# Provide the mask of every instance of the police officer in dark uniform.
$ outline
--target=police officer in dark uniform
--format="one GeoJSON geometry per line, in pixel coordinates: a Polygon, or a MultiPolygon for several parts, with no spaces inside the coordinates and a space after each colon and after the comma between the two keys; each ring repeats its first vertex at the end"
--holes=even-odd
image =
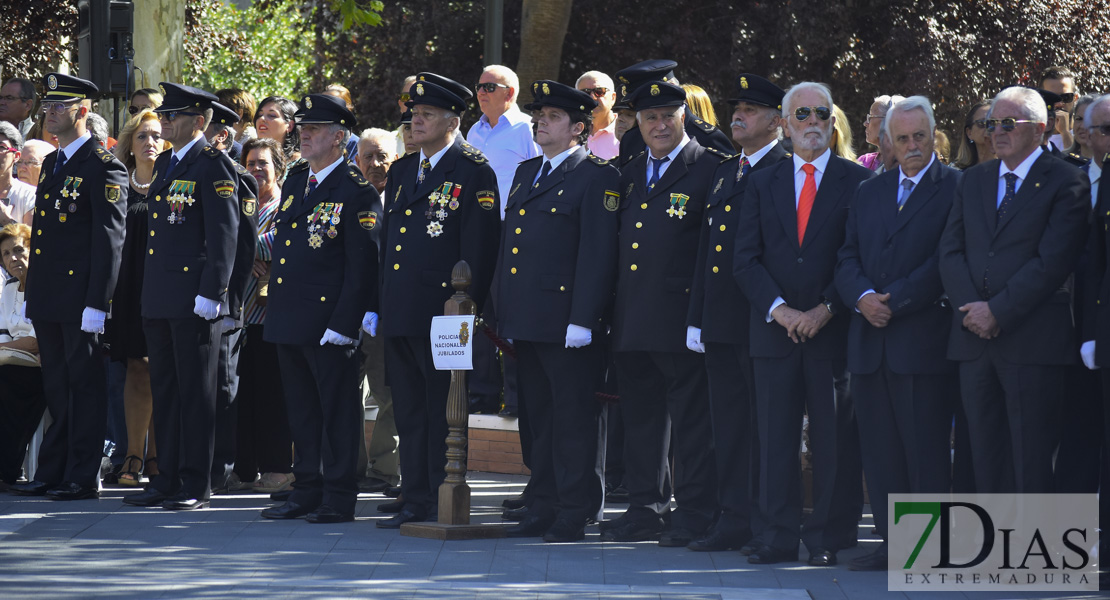
{"type": "Polygon", "coordinates": [[[607,523],[602,532],[602,541],[641,541],[659,538],[661,546],[684,546],[708,530],[718,511],[709,403],[703,356],[686,348],[686,324],[701,227],[712,174],[727,155],[701,146],[683,130],[685,93],[682,88],[662,81],[642,85],[629,99],[650,148],[622,170],[618,275],[612,337],[625,431],[625,484],[629,492],[629,510],[617,521],[607,523]],[[679,505],[666,532],[662,528],[671,498],[663,489],[668,468],[668,446],[673,436],[675,462],[681,466],[674,474],[674,495],[679,505]]]}
{"type": "Polygon", "coordinates": [[[344,156],[344,147],[356,120],[341,99],[325,94],[312,94],[303,98],[296,115],[301,131],[301,153],[305,161],[292,169],[282,188],[282,205],[276,218],[271,281],[263,339],[276,344],[294,447],[294,491],[284,504],[261,511],[264,518],[287,519],[302,517],[313,524],[352,521],[358,492],[356,468],[362,411],[358,382],[360,357],[357,343],[362,322],[376,319],[377,250],[370,233],[379,225],[378,192],[344,156]]]}
{"type": "Polygon", "coordinates": [[[1051,136],[1055,131],[1056,116],[1056,112],[1062,101],[1062,97],[1058,94],[1044,89],[1034,88],[1041,97],[1046,106],[1047,114],[1047,121],[1043,139],[1041,146],[1044,151],[1062,159],[1066,156],[1063,152],[1052,143],[1048,141],[1051,136]]]}
{"type": "Polygon", "coordinates": [[[481,152],[463,141],[458,133],[460,117],[471,94],[462,84],[431,73],[420,73],[410,89],[413,139],[420,150],[397,160],[389,170],[385,196],[385,225],[381,299],[381,333],[386,336],[386,371],[393,394],[395,415],[400,441],[403,508],[393,518],[376,524],[383,528],[399,528],[402,523],[436,517],[438,487],[445,478],[447,424],[445,410],[451,374],[435,370],[428,338],[431,316],[442,315],[445,301],[452,295],[451,272],[458,260],[466,260],[474,277],[468,291],[480,314],[493,277],[500,233],[499,196],[494,172],[481,152]]]}
{"type": "Polygon", "coordinates": [[[591,503],[601,496],[602,483],[595,471],[600,407],[593,394],[605,358],[599,343],[605,329],[602,317],[611,296],[616,264],[619,172],[605,160],[588,153],[585,147],[596,102],[590,95],[554,81],[536,81],[531,88],[535,100],[523,108],[533,111],[534,136],[544,155],[524,162],[518,167],[507,203],[499,263],[500,336],[514,341],[517,354],[520,397],[532,422],[531,501],[526,518],[506,532],[511,537],[541,537],[550,543],[583,540],[586,521],[596,510],[591,503]]]}
{"type": "Polygon", "coordinates": [[[163,81],[164,103],[157,109],[165,138],[174,148],[161,154],[155,162],[152,187],[142,306],[148,346],[156,433],[160,449],[159,471],[144,492],[123,498],[125,503],[137,506],[159,505],[168,510],[200,509],[208,505],[213,449],[217,359],[222,316],[229,314],[229,282],[234,262],[241,209],[237,200],[238,176],[230,158],[206,142],[203,132],[212,115],[213,94],[188,86],[163,81]]]}
{"type": "Polygon", "coordinates": [[[698,551],[715,551],[743,548],[758,532],[757,504],[753,495],[753,450],[758,450],[754,420],[754,387],[749,336],[749,303],[732,275],[733,253],[741,203],[750,173],[767,167],[791,155],[780,144],[782,88],[757,75],[744,73],[736,78],[736,96],[728,101],[734,106],[732,118],[733,139],[744,148],[740,155],[722,163],[713,177],[702,225],[698,259],[688,318],[687,347],[705,354],[717,463],[717,480],[721,514],[711,533],[690,544],[689,548],[698,551]]]}
{"type": "Polygon", "coordinates": [[[128,189],[126,168],[111,154],[98,146],[86,129],[86,118],[91,110],[91,99],[99,89],[87,80],[52,72],[43,79],[46,93],[42,100],[46,131],[58,137],[59,150],[45,158],[38,185],[32,227],[32,252],[27,276],[25,316],[34,323],[40,351],[45,397],[54,423],[46,430],[39,454],[39,466],[33,481],[12,487],[13,494],[46,495],[53,500],[73,500],[98,497],[98,481],[107,412],[104,363],[97,334],[102,334],[118,272],[124,236],[124,221],[128,189]]]}
{"type": "MultiPolygon", "coordinates": [[[[212,473],[212,487],[214,491],[228,491],[236,453],[237,404],[236,400],[239,380],[239,357],[242,341],[242,310],[254,260],[256,246],[258,185],[254,177],[232,156],[230,145],[221,150],[232,158],[237,180],[237,197],[240,214],[236,243],[236,254],[228,289],[228,315],[222,317],[221,334],[217,371],[217,396],[212,473]]],[[[212,102],[213,118],[206,132],[213,132],[213,125],[229,128],[238,122],[239,118],[236,112],[217,102],[212,102]]],[[[215,140],[209,137],[209,143],[215,146],[215,140]]]]}
{"type": "MultiPolygon", "coordinates": [[[[676,62],[669,60],[646,60],[616,72],[616,77],[620,86],[618,93],[619,100],[615,108],[628,107],[630,95],[645,84],[663,81],[679,85],[673,71],[677,66],[676,62]]],[[[730,156],[735,150],[727,135],[711,124],[699,118],[687,107],[685,111],[684,127],[689,137],[698,141],[700,146],[713,148],[730,156]]],[[[633,128],[624,134],[620,142],[619,167],[623,169],[630,161],[644,151],[646,147],[640,128],[633,128]]]]}

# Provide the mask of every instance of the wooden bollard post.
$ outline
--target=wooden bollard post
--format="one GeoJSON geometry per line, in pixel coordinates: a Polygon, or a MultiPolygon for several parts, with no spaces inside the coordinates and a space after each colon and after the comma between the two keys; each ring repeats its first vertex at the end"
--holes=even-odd
{"type": "MultiPolygon", "coordinates": [[[[466,370],[452,370],[446,409],[448,428],[446,459],[446,476],[438,491],[438,523],[415,522],[403,524],[400,530],[401,535],[445,540],[478,539],[504,537],[505,527],[500,525],[470,525],[471,491],[466,481],[467,463],[467,428],[469,413],[467,403],[466,370]]],[[[446,302],[444,312],[445,316],[476,315],[476,306],[465,290],[471,285],[472,277],[469,265],[461,259],[454,267],[452,273],[452,286],[455,292],[446,302]]],[[[478,335],[478,331],[470,331],[471,336],[478,335]]]]}

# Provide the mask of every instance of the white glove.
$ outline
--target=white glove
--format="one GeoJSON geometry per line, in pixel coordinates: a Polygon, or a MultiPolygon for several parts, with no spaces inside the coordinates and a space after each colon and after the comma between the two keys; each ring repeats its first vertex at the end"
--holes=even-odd
{"type": "Polygon", "coordinates": [[[687,329],[686,345],[689,350],[700,353],[705,353],[705,347],[701,340],[701,329],[693,326],[688,326],[687,329]]]}
{"type": "Polygon", "coordinates": [[[1095,353],[1096,343],[1093,339],[1085,342],[1081,345],[1080,352],[1083,364],[1090,370],[1094,370],[1099,368],[1095,363],[1095,353]]]}
{"type": "Polygon", "coordinates": [[[235,330],[237,328],[237,324],[236,320],[229,316],[224,316],[221,320],[219,326],[220,331],[221,335],[224,333],[235,330]]]}
{"type": "Polygon", "coordinates": [[[20,316],[23,321],[31,325],[31,320],[26,317],[26,311],[27,303],[25,300],[21,307],[20,312],[20,316]]]}
{"type": "Polygon", "coordinates": [[[565,346],[567,348],[580,348],[589,345],[592,341],[592,330],[572,324],[568,324],[567,328],[565,346]]]}
{"type": "Polygon", "coordinates": [[[376,337],[379,318],[378,314],[374,312],[366,312],[362,321],[361,328],[372,337],[376,337]]]}
{"type": "Polygon", "coordinates": [[[330,344],[343,346],[346,345],[354,345],[356,341],[330,329],[327,329],[320,341],[320,345],[330,344]]]}
{"type": "Polygon", "coordinates": [[[207,321],[215,320],[219,315],[221,304],[217,302],[198,295],[195,299],[194,313],[207,321]]]}
{"type": "Polygon", "coordinates": [[[106,314],[104,311],[89,307],[85,307],[82,314],[81,330],[88,333],[104,333],[104,329],[106,314]]]}

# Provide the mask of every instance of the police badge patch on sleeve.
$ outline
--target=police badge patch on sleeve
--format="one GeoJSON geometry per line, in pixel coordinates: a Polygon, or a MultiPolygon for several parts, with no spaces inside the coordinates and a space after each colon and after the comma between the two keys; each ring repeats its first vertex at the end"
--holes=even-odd
{"type": "Polygon", "coordinates": [[[105,189],[105,197],[109,203],[115,203],[120,199],[121,195],[121,189],[119,185],[106,184],[105,189]]]}
{"type": "Polygon", "coordinates": [[[372,211],[360,211],[357,215],[360,226],[367,230],[372,230],[376,226],[377,218],[377,214],[372,211]]]}
{"type": "Polygon", "coordinates": [[[604,194],[604,206],[607,211],[613,212],[617,210],[619,206],[620,197],[618,193],[615,191],[606,190],[604,194]]]}
{"type": "Polygon", "coordinates": [[[256,198],[244,198],[242,204],[242,213],[247,216],[253,216],[256,211],[256,198]]]}
{"type": "Polygon", "coordinates": [[[213,183],[215,190],[219,197],[224,198],[230,198],[234,192],[235,184],[233,181],[227,180],[220,180],[213,183]]]}
{"type": "Polygon", "coordinates": [[[482,209],[487,210],[493,209],[495,204],[495,191],[481,191],[477,193],[478,201],[482,209]]]}

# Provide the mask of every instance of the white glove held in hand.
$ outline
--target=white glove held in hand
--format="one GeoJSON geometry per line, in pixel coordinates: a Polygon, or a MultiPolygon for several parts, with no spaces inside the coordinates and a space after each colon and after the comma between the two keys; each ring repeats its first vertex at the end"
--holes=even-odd
{"type": "Polygon", "coordinates": [[[366,312],[362,321],[361,328],[372,337],[376,337],[379,318],[378,314],[374,312],[366,312]]]}
{"type": "Polygon", "coordinates": [[[83,310],[82,317],[81,330],[88,333],[104,333],[104,328],[106,313],[103,311],[89,307],[87,307],[83,310]]]}
{"type": "Polygon", "coordinates": [[[320,341],[320,345],[330,344],[343,346],[344,345],[351,345],[355,344],[355,340],[342,335],[330,329],[327,329],[320,341]]]}
{"type": "Polygon", "coordinates": [[[568,324],[566,335],[566,348],[580,348],[589,345],[592,341],[592,330],[572,324],[568,324]]]}
{"type": "Polygon", "coordinates": [[[195,297],[194,313],[207,321],[215,320],[219,315],[220,303],[203,297],[199,295],[195,297]]]}
{"type": "Polygon", "coordinates": [[[700,353],[705,353],[705,347],[701,340],[701,329],[696,327],[688,326],[687,331],[686,346],[692,351],[700,353]]]}
{"type": "Polygon", "coordinates": [[[1095,364],[1095,353],[1096,343],[1094,340],[1090,340],[1083,343],[1081,347],[1080,352],[1083,364],[1090,370],[1094,370],[1099,367],[1095,364]]]}
{"type": "Polygon", "coordinates": [[[237,324],[236,320],[229,316],[225,316],[221,319],[219,328],[221,336],[224,333],[235,330],[237,328],[237,324]]]}

